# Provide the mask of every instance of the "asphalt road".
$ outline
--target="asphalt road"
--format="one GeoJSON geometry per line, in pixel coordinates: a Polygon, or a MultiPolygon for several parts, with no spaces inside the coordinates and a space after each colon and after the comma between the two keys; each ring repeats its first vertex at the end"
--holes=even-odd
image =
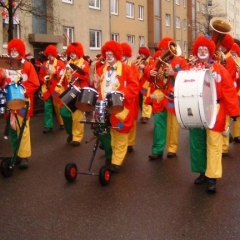
{"type": "MultiPolygon", "coordinates": [[[[138,134],[137,143],[132,153],[128,153],[120,173],[112,175],[111,180],[108,186],[101,186],[97,176],[79,174],[75,182],[69,184],[64,177],[65,165],[70,162],[76,163],[79,171],[87,171],[93,148],[94,140],[87,144],[83,142],[80,147],[73,147],[67,144],[65,131],[60,131],[56,124],[52,134],[43,134],[43,115],[35,115],[31,120],[32,152],[29,169],[21,170],[15,167],[12,176],[8,178],[0,177],[0,240],[60,240],[96,239],[103,240],[108,239],[141,240],[150,239],[163,240],[193,239],[200,240],[239,239],[240,229],[240,144],[231,143],[229,156],[223,158],[223,178],[218,181],[216,195],[208,195],[205,191],[205,186],[195,186],[193,182],[197,175],[190,172],[188,137],[188,131],[183,129],[180,133],[180,148],[176,158],[170,159],[166,158],[166,152],[163,160],[148,162],[148,156],[151,152],[153,121],[145,125],[138,123],[138,134]]],[[[103,151],[98,149],[91,171],[98,173],[105,160],[103,151]]],[[[10,142],[0,137],[0,156],[12,156],[10,142]]],[[[85,133],[84,142],[94,136],[89,125],[85,125],[85,133]]],[[[4,119],[0,118],[1,127],[0,136],[3,136],[4,124],[4,119]]]]}

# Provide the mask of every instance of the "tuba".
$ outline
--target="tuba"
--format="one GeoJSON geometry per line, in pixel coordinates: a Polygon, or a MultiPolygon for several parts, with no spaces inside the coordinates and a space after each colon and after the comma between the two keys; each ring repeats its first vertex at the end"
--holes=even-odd
{"type": "Polygon", "coordinates": [[[168,76],[165,75],[165,69],[171,67],[170,64],[167,63],[168,60],[174,56],[180,56],[182,52],[180,46],[176,43],[172,41],[170,41],[168,45],[168,50],[165,51],[157,60],[154,68],[158,73],[156,76],[152,77],[152,81],[157,89],[165,89],[167,85],[169,79],[168,76]]]}
{"type": "Polygon", "coordinates": [[[224,54],[219,48],[226,34],[228,34],[231,32],[232,28],[231,24],[225,19],[223,18],[217,17],[215,17],[210,20],[210,27],[211,27],[213,31],[212,35],[212,39],[215,43],[216,47],[216,50],[214,58],[222,64],[224,65],[225,63],[225,56],[224,54]]]}

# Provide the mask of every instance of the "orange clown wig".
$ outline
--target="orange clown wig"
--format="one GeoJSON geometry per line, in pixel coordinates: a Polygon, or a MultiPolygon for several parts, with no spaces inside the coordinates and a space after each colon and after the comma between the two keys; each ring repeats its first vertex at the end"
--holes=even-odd
{"type": "Polygon", "coordinates": [[[120,43],[117,42],[113,40],[109,40],[111,41],[108,41],[103,45],[101,49],[101,53],[104,58],[106,58],[106,52],[108,51],[112,52],[117,60],[121,60],[122,56],[122,49],[120,43]]]}
{"type": "Polygon", "coordinates": [[[80,42],[72,42],[74,43],[70,43],[67,48],[66,52],[69,57],[71,53],[75,53],[78,57],[78,58],[82,58],[84,54],[83,46],[82,45],[80,42]]]}
{"type": "Polygon", "coordinates": [[[227,34],[226,34],[223,39],[221,43],[221,45],[225,47],[227,49],[227,53],[228,52],[231,50],[234,43],[234,41],[231,35],[227,34]]]}
{"type": "Polygon", "coordinates": [[[232,47],[231,51],[234,52],[240,57],[240,48],[238,44],[236,43],[234,43],[232,47]]]}
{"type": "Polygon", "coordinates": [[[163,50],[164,48],[164,50],[168,49],[169,42],[175,41],[174,40],[174,39],[170,37],[164,37],[166,38],[162,38],[159,42],[157,46],[157,47],[159,50],[163,50]]]}
{"type": "Polygon", "coordinates": [[[122,54],[127,57],[129,58],[132,57],[132,50],[131,46],[127,43],[122,43],[120,44],[122,49],[122,54]]]}
{"type": "Polygon", "coordinates": [[[210,57],[212,58],[214,56],[215,50],[216,47],[214,41],[210,39],[201,35],[202,36],[198,36],[195,41],[193,45],[192,46],[192,51],[193,55],[197,56],[198,49],[200,46],[204,46],[208,48],[210,57]]]}
{"type": "Polygon", "coordinates": [[[147,57],[151,56],[150,55],[150,51],[148,47],[142,46],[141,48],[140,46],[138,53],[143,55],[147,57]]]}
{"type": "Polygon", "coordinates": [[[46,56],[51,55],[56,58],[58,54],[57,51],[56,47],[54,45],[50,45],[45,49],[44,53],[46,56]]]}
{"type": "Polygon", "coordinates": [[[10,53],[12,49],[16,49],[21,57],[24,58],[26,54],[26,47],[24,42],[20,39],[14,38],[16,39],[11,39],[13,40],[9,41],[7,49],[8,51],[9,56],[10,54],[10,53]]]}

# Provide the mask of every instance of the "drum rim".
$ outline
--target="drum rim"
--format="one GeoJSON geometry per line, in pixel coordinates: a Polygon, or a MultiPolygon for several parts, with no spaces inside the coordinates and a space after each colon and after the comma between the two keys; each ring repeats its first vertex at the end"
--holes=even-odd
{"type": "Polygon", "coordinates": [[[85,90],[91,90],[96,93],[97,93],[98,96],[98,91],[95,89],[91,87],[84,87],[80,89],[80,91],[83,90],[87,89],[85,90]]]}

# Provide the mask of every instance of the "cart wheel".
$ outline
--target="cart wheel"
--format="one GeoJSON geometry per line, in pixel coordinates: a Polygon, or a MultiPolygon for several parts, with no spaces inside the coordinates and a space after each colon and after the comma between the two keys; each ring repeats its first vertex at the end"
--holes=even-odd
{"type": "Polygon", "coordinates": [[[68,163],[65,168],[65,177],[67,181],[71,182],[75,181],[75,180],[77,176],[77,167],[75,163],[68,163]]]}
{"type": "Polygon", "coordinates": [[[8,159],[3,159],[1,162],[1,167],[0,165],[1,169],[1,173],[5,178],[6,176],[6,178],[11,176],[13,172],[13,167],[11,166],[10,168],[11,158],[8,159]]]}
{"type": "Polygon", "coordinates": [[[99,172],[99,181],[102,186],[105,186],[109,184],[111,177],[111,172],[109,167],[105,166],[101,167],[101,168],[99,172]]]}

